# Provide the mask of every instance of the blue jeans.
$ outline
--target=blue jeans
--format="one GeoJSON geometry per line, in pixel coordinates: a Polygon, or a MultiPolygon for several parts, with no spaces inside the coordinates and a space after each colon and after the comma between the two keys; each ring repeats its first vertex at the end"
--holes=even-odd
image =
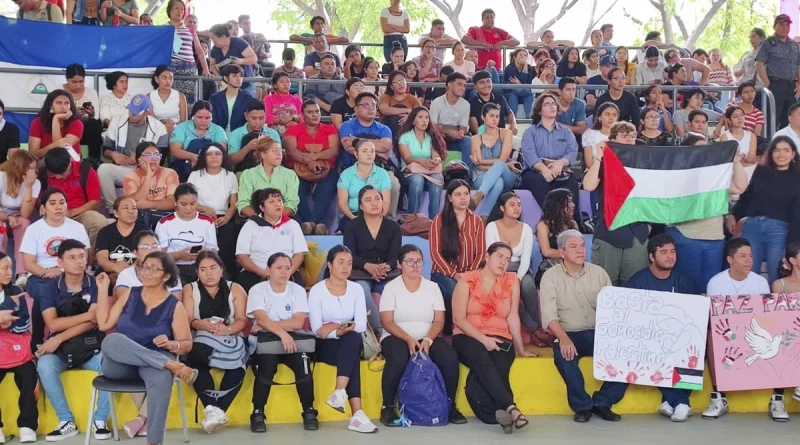
{"type": "Polygon", "coordinates": [[[674,388],[658,387],[659,390],[662,394],[662,402],[666,402],[674,409],[680,404],[684,404],[690,407],[690,400],[691,390],[674,388]]]}
{"type": "MultiPolygon", "coordinates": [[[[429,196],[428,217],[431,219],[440,212],[442,186],[434,183],[418,174],[406,177],[408,188],[407,196],[408,198],[408,213],[417,213],[419,210],[421,199],[424,192],[427,191],[429,196]]],[[[443,181],[443,176],[440,174],[431,175],[431,176],[443,181]]]]}
{"type": "MultiPolygon", "coordinates": [[[[40,357],[38,361],[37,370],[46,395],[56,412],[59,421],[74,421],[75,418],[69,407],[64,391],[60,376],[62,372],[67,371],[67,362],[56,354],[45,354],[40,357]]],[[[97,406],[92,420],[106,422],[109,412],[109,394],[100,390],[97,401],[97,406]]],[[[90,360],[80,366],[81,369],[97,371],[102,376],[102,354],[98,353],[90,360]]]]}
{"type": "Polygon", "coordinates": [[[431,280],[435,282],[439,287],[442,293],[446,310],[445,323],[443,331],[445,335],[452,335],[453,322],[452,321],[452,295],[456,285],[456,280],[450,277],[440,273],[431,273],[431,280]]]}
{"type": "Polygon", "coordinates": [[[479,173],[474,182],[476,187],[484,194],[481,216],[489,215],[493,209],[500,196],[503,192],[511,189],[515,183],[517,178],[505,163],[497,163],[492,165],[488,170],[479,173]]]}
{"type": "Polygon", "coordinates": [[[707,285],[711,278],[722,270],[722,264],[724,257],[724,240],[702,240],[687,238],[676,227],[667,227],[667,233],[674,239],[677,256],[677,261],[675,267],[676,271],[690,277],[697,288],[697,293],[705,293],[707,285]]]}
{"type": "Polygon", "coordinates": [[[315,184],[301,179],[300,178],[298,191],[299,197],[299,203],[297,211],[297,217],[302,222],[311,222],[315,224],[321,223],[326,214],[331,202],[335,201],[337,193],[337,188],[338,176],[333,168],[329,173],[326,178],[315,184]],[[310,199],[313,196],[314,204],[311,209],[310,199]]]}
{"type": "Polygon", "coordinates": [[[758,216],[754,217],[748,217],[742,230],[742,236],[750,242],[752,248],[753,264],[753,271],[760,274],[762,262],[766,260],[767,264],[768,282],[772,283],[777,280],[779,267],[785,252],[787,242],[788,228],[788,223],[763,216],[758,216]]]}
{"type": "Polygon", "coordinates": [[[387,63],[391,63],[391,55],[394,41],[400,42],[404,50],[404,62],[407,58],[408,54],[408,44],[405,35],[385,35],[383,41],[384,57],[387,63]]]}
{"type": "Polygon", "coordinates": [[[256,85],[255,83],[250,82],[247,87],[243,87],[242,90],[250,94],[251,96],[256,97],[256,85]]]}
{"type": "MultiPolygon", "coordinates": [[[[367,315],[369,324],[371,325],[376,334],[380,335],[382,328],[380,317],[379,308],[372,294],[373,284],[376,284],[372,281],[364,280],[359,280],[355,282],[363,288],[365,294],[365,298],[368,315],[367,315]]],[[[380,290],[382,291],[382,286],[380,290]]]]}
{"type": "Polygon", "coordinates": [[[561,355],[560,344],[557,340],[553,346],[555,364],[566,385],[569,406],[574,412],[590,410],[595,406],[601,406],[610,408],[617,403],[624,397],[628,384],[619,382],[604,382],[599,390],[590,397],[585,389],[584,379],[578,364],[580,358],[593,356],[595,333],[594,329],[585,331],[569,332],[567,334],[574,344],[578,355],[570,362],[561,355]]]}
{"type": "Polygon", "coordinates": [[[534,96],[530,90],[522,89],[515,89],[513,90],[509,90],[504,93],[505,97],[506,98],[510,109],[516,114],[518,109],[519,103],[522,102],[524,110],[524,118],[528,119],[531,115],[531,112],[534,100],[534,96]]]}
{"type": "Polygon", "coordinates": [[[495,67],[488,67],[483,70],[487,71],[490,74],[493,84],[497,84],[501,83],[501,75],[497,68],[495,67]]]}

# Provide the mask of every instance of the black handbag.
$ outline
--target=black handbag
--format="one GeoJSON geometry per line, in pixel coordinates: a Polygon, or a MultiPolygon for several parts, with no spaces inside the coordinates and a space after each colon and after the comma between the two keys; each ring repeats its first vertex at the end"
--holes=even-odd
{"type": "MultiPolygon", "coordinates": [[[[100,352],[101,345],[104,335],[97,327],[63,342],[56,351],[55,354],[66,361],[68,369],[78,367],[89,361],[93,357],[100,352]]],[[[70,298],[61,300],[56,307],[58,317],[69,317],[84,314],[89,310],[91,298],[89,294],[83,294],[83,292],[75,292],[70,298]]]]}

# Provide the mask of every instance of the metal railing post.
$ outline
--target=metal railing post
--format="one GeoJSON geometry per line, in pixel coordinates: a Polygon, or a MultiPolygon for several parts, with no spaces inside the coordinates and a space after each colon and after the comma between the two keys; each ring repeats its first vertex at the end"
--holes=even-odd
{"type": "Polygon", "coordinates": [[[768,133],[767,137],[772,137],[777,130],[777,109],[774,95],[768,88],[763,88],[763,92],[767,94],[762,95],[762,102],[765,101],[764,97],[765,95],[769,105],[768,122],[768,133]]]}

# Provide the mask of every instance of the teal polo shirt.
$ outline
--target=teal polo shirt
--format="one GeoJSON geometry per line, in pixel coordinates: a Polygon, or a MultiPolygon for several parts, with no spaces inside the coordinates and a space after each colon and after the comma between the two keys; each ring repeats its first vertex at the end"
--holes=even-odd
{"type": "MultiPolygon", "coordinates": [[[[235,153],[241,150],[243,137],[249,133],[248,131],[247,124],[246,124],[232,131],[229,138],[228,149],[228,153],[231,154],[235,153]]],[[[262,128],[262,133],[277,141],[278,145],[282,146],[282,141],[278,132],[264,124],[262,128]]]]}
{"type": "Polygon", "coordinates": [[[361,178],[358,174],[356,164],[344,170],[340,175],[336,188],[346,189],[348,193],[348,206],[351,212],[357,213],[359,209],[358,196],[361,189],[366,185],[370,185],[380,192],[388,190],[391,190],[391,184],[389,176],[386,170],[373,164],[372,171],[366,180],[361,178]]]}
{"type": "MultiPolygon", "coordinates": [[[[174,129],[170,138],[170,143],[176,142],[181,144],[184,149],[186,149],[191,141],[200,138],[197,134],[193,120],[190,119],[177,125],[174,129]]],[[[227,144],[228,140],[225,130],[217,124],[211,123],[207,132],[202,138],[210,139],[213,142],[227,144]]]]}

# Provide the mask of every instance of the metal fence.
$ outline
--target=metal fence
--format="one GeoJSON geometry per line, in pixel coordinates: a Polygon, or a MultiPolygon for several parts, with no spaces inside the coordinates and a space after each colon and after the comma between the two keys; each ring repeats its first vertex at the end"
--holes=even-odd
{"type": "MultiPolygon", "coordinates": [[[[757,86],[757,91],[762,91],[760,110],[765,114],[765,126],[761,134],[765,137],[770,137],[776,132],[776,108],[774,95],[769,89],[757,86]]],[[[535,93],[557,89],[558,85],[499,84],[494,84],[494,89],[502,90],[528,89],[535,93]]],[[[0,68],[0,74],[60,75],[65,75],[65,70],[42,70],[18,68],[0,68]]],[[[305,85],[316,84],[340,84],[343,88],[346,81],[342,80],[304,79],[295,80],[291,83],[298,85],[298,95],[302,97],[305,85]]],[[[222,81],[222,77],[212,77],[207,79],[201,76],[185,76],[175,75],[175,80],[191,80],[197,82],[198,99],[202,99],[202,82],[205,80],[222,81]]],[[[662,90],[671,93],[674,105],[678,104],[678,92],[699,88],[695,86],[658,85],[662,90]]],[[[587,91],[608,90],[608,85],[577,85],[576,97],[583,97],[587,91]]],[[[101,77],[105,76],[106,72],[87,71],[86,77],[91,79],[91,84],[99,92],[101,77]]],[[[707,92],[733,92],[737,91],[737,86],[705,86],[701,89],[707,92]]],[[[437,82],[410,82],[408,87],[445,87],[445,83],[437,82]]],[[[244,81],[264,85],[270,85],[272,80],[262,77],[244,78],[244,81]]],[[[7,107],[6,111],[22,113],[38,113],[40,109],[7,107]]],[[[635,93],[643,92],[648,86],[625,86],[623,90],[635,93]]],[[[364,81],[365,86],[386,86],[386,81],[364,81]]],[[[151,75],[138,73],[129,73],[130,78],[150,79],[151,75]]],[[[517,123],[530,125],[531,121],[527,115],[524,119],[517,119],[517,123]]],[[[474,89],[473,84],[468,84],[467,89],[474,89]]]]}

